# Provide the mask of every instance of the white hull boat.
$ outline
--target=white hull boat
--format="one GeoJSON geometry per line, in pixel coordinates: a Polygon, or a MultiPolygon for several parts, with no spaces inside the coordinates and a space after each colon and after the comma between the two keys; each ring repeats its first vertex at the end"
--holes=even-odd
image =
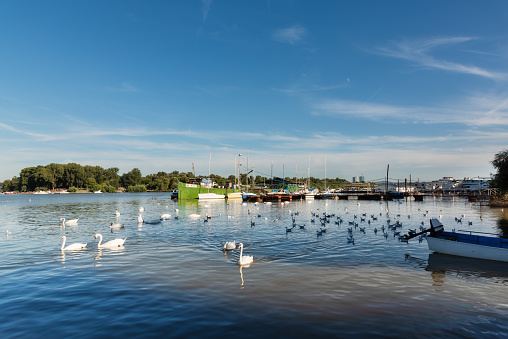
{"type": "Polygon", "coordinates": [[[428,232],[427,241],[429,250],[438,253],[473,258],[508,262],[508,239],[498,235],[481,235],[473,234],[478,232],[467,231],[449,232],[444,231],[443,225],[436,219],[431,219],[431,228],[418,233],[406,236],[406,239],[428,232]]]}

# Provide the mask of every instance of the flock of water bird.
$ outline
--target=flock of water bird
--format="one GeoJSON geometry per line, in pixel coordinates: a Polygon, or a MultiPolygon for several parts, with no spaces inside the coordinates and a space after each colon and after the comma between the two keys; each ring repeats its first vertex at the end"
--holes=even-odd
{"type": "MultiPolygon", "coordinates": [[[[347,230],[346,243],[355,245],[355,236],[366,234],[368,229],[376,235],[380,233],[385,239],[394,238],[401,242],[408,242],[407,237],[402,234],[403,223],[401,220],[404,218],[400,213],[391,218],[389,210],[382,207],[379,215],[370,213],[370,217],[365,213],[360,212],[360,207],[361,203],[357,203],[358,209],[356,213],[349,213],[347,206],[342,213],[333,213],[314,211],[311,210],[310,224],[296,222],[302,212],[298,211],[293,212],[289,210],[285,213],[290,213],[291,221],[290,225],[284,226],[286,235],[293,233],[297,231],[310,229],[313,225],[316,237],[321,237],[325,234],[331,225],[335,225],[339,228],[347,222],[348,225],[347,230]],[[385,222],[378,220],[384,218],[385,216],[385,222]]],[[[230,251],[241,248],[240,257],[238,261],[239,265],[249,264],[253,262],[252,256],[249,256],[247,260],[242,257],[243,244],[236,246],[235,241],[225,242],[223,249],[225,251],[230,251]]],[[[264,217],[257,212],[257,216],[251,216],[250,226],[255,228],[257,219],[264,217]]],[[[430,212],[427,210],[424,211],[418,208],[423,217],[428,217],[430,212]]],[[[465,216],[464,214],[459,218],[455,218],[456,224],[461,224],[465,216]]],[[[276,223],[283,219],[282,214],[274,219],[272,223],[276,223]]],[[[413,234],[417,232],[417,228],[407,229],[408,234],[413,234]]],[[[415,225],[415,221],[411,220],[412,216],[408,213],[407,218],[411,224],[415,225]]],[[[425,222],[418,223],[420,231],[424,230],[425,222]]],[[[426,235],[422,234],[417,239],[421,243],[426,235]]],[[[468,221],[468,225],[472,226],[472,221],[468,221]]],[[[228,220],[235,217],[228,215],[228,220]]],[[[439,220],[444,216],[440,213],[439,220]]],[[[249,209],[247,214],[253,214],[249,209]]],[[[279,204],[283,206],[289,202],[279,204]]],[[[267,216],[263,218],[267,220],[267,216]]]]}
{"type": "MultiPolygon", "coordinates": [[[[277,210],[279,215],[273,219],[273,209],[271,209],[271,218],[262,215],[259,203],[253,203],[257,212],[253,213],[247,203],[243,203],[242,207],[247,208],[251,227],[255,228],[257,220],[263,220],[274,225],[285,223],[283,231],[288,236],[294,232],[311,230],[318,238],[324,236],[330,227],[346,228],[346,244],[355,245],[355,239],[368,232],[382,235],[385,239],[394,238],[406,243],[408,239],[401,234],[403,226],[401,213],[391,217],[388,209],[382,206],[378,214],[369,213],[369,216],[360,210],[360,202],[354,213],[349,211],[347,207],[343,209],[337,208],[336,213],[329,213],[326,208],[329,203],[325,202],[325,212],[310,210],[310,220],[303,216],[303,211],[291,211],[288,206],[289,202],[279,203],[282,208],[277,210]],[[307,223],[302,223],[302,218],[306,219],[307,223]],[[290,225],[286,224],[289,215],[290,225]],[[385,221],[379,220],[385,217],[385,221]]],[[[250,265],[254,260],[253,255],[243,255],[244,246],[242,242],[238,244],[233,240],[224,243],[222,249],[225,253],[239,249],[240,253],[237,263],[242,266],[250,265]]],[[[118,238],[102,243],[103,235],[97,232],[94,237],[98,241],[97,248],[102,249],[112,249],[123,248],[127,238],[118,238]]],[[[144,207],[139,207],[139,213],[137,219],[138,225],[147,224],[155,225],[172,218],[172,214],[166,213],[162,214],[159,218],[151,220],[145,220],[141,214],[146,211],[144,207]]],[[[78,251],[86,248],[88,243],[72,243],[66,246],[67,236],[61,236],[61,251],[78,251]]],[[[111,223],[110,228],[111,232],[125,228],[124,224],[118,222],[121,213],[117,208],[115,212],[116,221],[111,223]]],[[[192,213],[187,215],[189,221],[203,219],[203,223],[208,223],[213,217],[207,213],[203,218],[200,214],[192,213]]],[[[62,227],[78,225],[79,219],[70,219],[60,218],[62,227]]],[[[457,224],[461,224],[466,215],[454,218],[457,224]]],[[[424,218],[429,215],[429,211],[422,211],[418,208],[424,218]]],[[[417,233],[417,228],[407,230],[408,234],[417,233]]],[[[406,215],[411,224],[415,225],[411,215],[406,215]]],[[[179,210],[175,209],[174,219],[178,219],[179,210]]],[[[424,220],[419,225],[420,232],[424,227],[424,220]]],[[[235,219],[234,215],[227,214],[227,219],[235,219]]],[[[422,242],[424,234],[417,239],[422,242]]],[[[220,218],[223,214],[219,214],[213,218],[220,218]]],[[[472,221],[468,221],[468,225],[472,225],[472,221]]],[[[7,231],[6,236],[13,233],[7,231]]],[[[265,205],[272,205],[272,203],[265,203],[265,205]]],[[[441,213],[438,218],[443,218],[441,213]]]]}

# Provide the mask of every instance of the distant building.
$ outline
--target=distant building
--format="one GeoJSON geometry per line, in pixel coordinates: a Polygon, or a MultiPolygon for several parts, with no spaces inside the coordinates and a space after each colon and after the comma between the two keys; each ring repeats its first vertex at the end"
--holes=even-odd
{"type": "Polygon", "coordinates": [[[359,178],[359,182],[365,182],[365,178],[362,174],[359,178]]]}
{"type": "Polygon", "coordinates": [[[489,182],[490,182],[490,178],[483,178],[477,177],[475,178],[464,178],[464,179],[458,186],[458,188],[463,190],[466,191],[479,191],[483,189],[487,189],[490,187],[489,182]]]}

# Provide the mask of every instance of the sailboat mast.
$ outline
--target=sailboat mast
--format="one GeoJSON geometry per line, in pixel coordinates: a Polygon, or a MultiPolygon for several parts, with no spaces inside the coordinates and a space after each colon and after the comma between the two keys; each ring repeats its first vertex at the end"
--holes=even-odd
{"type": "Polygon", "coordinates": [[[326,175],[327,177],[326,172],[326,155],[325,158],[325,163],[324,178],[324,185],[325,183],[324,187],[325,191],[327,189],[326,182],[326,175]]]}
{"type": "Polygon", "coordinates": [[[389,168],[389,163],[387,166],[387,172],[386,181],[385,194],[386,196],[388,189],[388,184],[389,168]]]}
{"type": "Polygon", "coordinates": [[[309,154],[309,158],[308,171],[308,176],[307,183],[308,181],[307,185],[308,187],[306,188],[310,188],[310,156],[309,154]]]}

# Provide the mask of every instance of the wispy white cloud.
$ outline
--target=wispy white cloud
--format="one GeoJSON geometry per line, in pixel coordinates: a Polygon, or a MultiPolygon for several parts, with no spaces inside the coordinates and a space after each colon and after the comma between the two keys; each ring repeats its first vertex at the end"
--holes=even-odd
{"type": "Polygon", "coordinates": [[[371,119],[372,120],[391,119],[400,122],[425,123],[433,124],[452,123],[457,123],[474,126],[503,125],[508,125],[508,99],[502,95],[489,95],[485,96],[477,95],[446,103],[434,106],[400,106],[368,102],[364,102],[336,99],[330,99],[317,102],[311,107],[313,115],[320,116],[339,116],[351,118],[371,119]]]}
{"type": "Polygon", "coordinates": [[[334,85],[326,86],[312,85],[306,86],[292,85],[286,88],[278,88],[272,87],[271,89],[275,91],[284,93],[292,96],[304,93],[315,92],[322,92],[336,89],[344,87],[344,85],[334,85]]]}
{"type": "Polygon", "coordinates": [[[439,38],[407,40],[394,42],[389,46],[377,48],[377,52],[383,55],[406,60],[414,62],[417,66],[433,69],[438,69],[448,71],[475,75],[492,79],[507,79],[507,73],[490,71],[473,65],[468,65],[435,58],[432,54],[438,47],[448,47],[455,44],[470,42],[477,39],[472,37],[437,37],[439,38]]]}
{"type": "Polygon", "coordinates": [[[42,141],[55,140],[56,138],[50,135],[39,133],[21,130],[12,126],[2,123],[0,123],[0,128],[19,134],[26,135],[24,136],[29,136],[42,141]]]}
{"type": "Polygon", "coordinates": [[[212,1],[213,0],[202,0],[202,9],[203,21],[206,21],[209,12],[211,7],[212,1]]]}
{"type": "Polygon", "coordinates": [[[294,25],[294,26],[277,30],[272,34],[272,38],[276,41],[286,43],[293,45],[299,44],[303,42],[305,37],[307,34],[307,29],[300,25],[294,25]]]}
{"type": "Polygon", "coordinates": [[[320,73],[302,73],[293,79],[284,87],[277,88],[277,87],[270,88],[274,91],[281,92],[292,96],[305,93],[319,92],[323,92],[341,88],[347,87],[347,80],[344,80],[344,83],[340,84],[324,85],[318,84],[322,81],[320,73]]]}

